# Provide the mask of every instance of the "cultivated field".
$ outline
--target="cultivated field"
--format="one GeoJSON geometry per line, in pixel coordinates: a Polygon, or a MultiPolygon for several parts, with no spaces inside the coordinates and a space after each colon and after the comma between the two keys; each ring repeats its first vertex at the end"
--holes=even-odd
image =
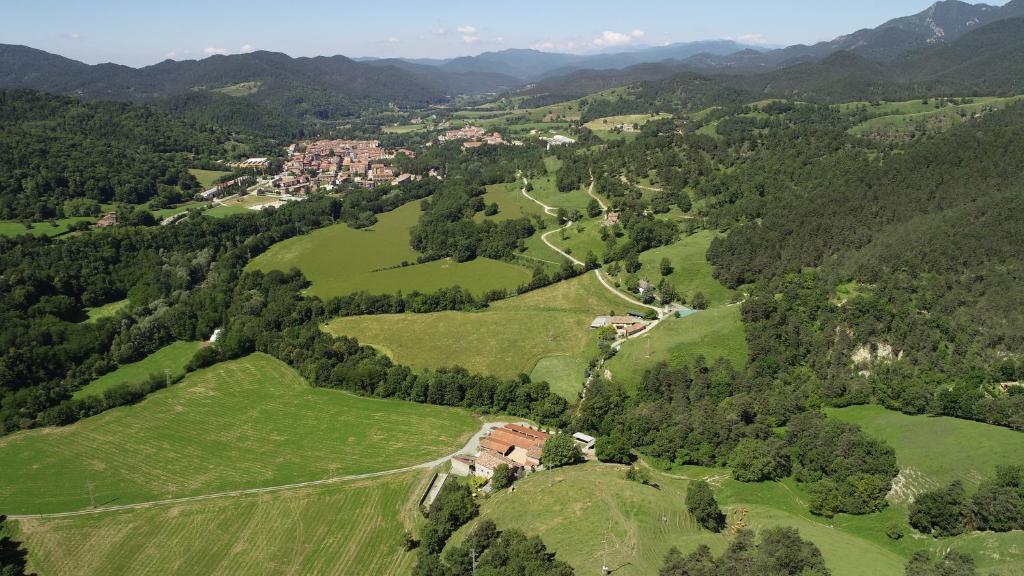
{"type": "Polygon", "coordinates": [[[738,368],[744,366],[747,358],[747,349],[739,306],[719,307],[697,312],[684,318],[670,318],[662,322],[648,333],[624,343],[616,356],[605,363],[604,368],[610,373],[612,381],[623,384],[627,389],[635,389],[642,379],[644,371],[657,362],[664,361],[673,366],[688,364],[698,355],[704,355],[709,364],[719,357],[727,358],[738,368]]]}
{"type": "Polygon", "coordinates": [[[212,575],[345,574],[407,574],[414,562],[414,553],[401,550],[403,531],[412,527],[419,492],[413,488],[423,483],[429,473],[418,472],[360,481],[347,482],[290,491],[58,519],[17,521],[18,538],[26,540],[31,570],[48,575],[96,576],[114,574],[208,574],[212,575]]]}
{"type": "Polygon", "coordinates": [[[416,224],[420,215],[419,202],[411,202],[391,212],[379,215],[377,224],[367,230],[356,230],[345,224],[337,224],[277,244],[250,263],[249,268],[266,271],[298,268],[311,280],[310,295],[328,298],[363,291],[379,294],[411,291],[432,292],[442,288],[458,285],[479,294],[495,288],[514,288],[530,280],[531,272],[522,266],[481,258],[463,264],[445,260],[399,267],[402,262],[415,263],[418,254],[409,245],[409,229],[416,224]]]}
{"type": "Polygon", "coordinates": [[[93,381],[75,393],[74,398],[80,398],[89,395],[100,395],[106,390],[122,384],[141,382],[153,374],[158,374],[162,377],[166,370],[170,370],[172,377],[184,373],[186,366],[200,346],[201,342],[189,342],[179,341],[164,347],[143,359],[134,363],[123,365],[93,381]]]}
{"type": "Polygon", "coordinates": [[[97,505],[117,505],[248,488],[256,488],[399,468],[422,463],[457,450],[479,423],[464,411],[388,400],[364,398],[333,390],[312,388],[290,367],[268,356],[257,354],[196,372],[170,388],[154,393],[138,404],[114,409],[66,427],[24,431],[0,439],[0,509],[9,514],[46,513],[84,509],[90,505],[89,484],[97,505]]]}
{"type": "Polygon", "coordinates": [[[593,317],[614,310],[623,312],[631,306],[606,290],[591,273],[580,277],[496,303],[485,311],[363,316],[338,318],[328,324],[326,330],[332,334],[356,337],[362,342],[385,349],[396,361],[419,369],[460,365],[471,371],[508,378],[541,369],[535,376],[550,377],[560,375],[561,380],[548,382],[565,397],[575,399],[583,379],[582,370],[570,373],[564,368],[570,363],[575,367],[583,366],[596,352],[596,339],[589,325],[593,317]]]}

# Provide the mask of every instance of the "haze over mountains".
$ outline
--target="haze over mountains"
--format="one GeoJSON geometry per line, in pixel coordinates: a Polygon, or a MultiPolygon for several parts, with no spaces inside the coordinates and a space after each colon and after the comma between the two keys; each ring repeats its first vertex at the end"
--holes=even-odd
{"type": "Polygon", "coordinates": [[[957,82],[969,76],[974,85],[1000,91],[1017,84],[1006,73],[1017,68],[1023,39],[1019,25],[1009,24],[988,31],[993,24],[1024,16],[1024,0],[1013,0],[1001,7],[944,0],[925,11],[811,46],[799,45],[766,51],[727,40],[682,43],[611,53],[580,55],[513,49],[445,60],[363,59],[358,61],[342,56],[298,58],[267,51],[183,61],[166,61],[139,69],[115,64],[90,65],[24,46],[0,45],[0,88],[27,88],[85,98],[155,102],[185,98],[225,107],[225,97],[295,118],[336,119],[370,107],[441,104],[455,95],[516,92],[559,98],[575,97],[608,87],[668,78],[683,73],[745,75],[751,78],[727,80],[729,84],[768,94],[828,95],[820,88],[844,75],[867,75],[879,93],[904,82],[957,82]]]}

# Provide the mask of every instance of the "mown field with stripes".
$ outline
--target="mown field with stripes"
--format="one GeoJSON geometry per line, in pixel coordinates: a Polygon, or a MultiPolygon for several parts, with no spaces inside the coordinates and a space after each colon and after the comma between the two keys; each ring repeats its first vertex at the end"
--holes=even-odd
{"type": "Polygon", "coordinates": [[[8,515],[65,512],[95,506],[112,506],[232,490],[264,487],[400,468],[430,461],[456,451],[480,425],[467,411],[388,400],[359,397],[335,390],[311,388],[292,368],[269,356],[257,354],[192,373],[178,384],[149,396],[137,405],[117,408],[66,427],[24,431],[0,439],[0,512],[8,515]]]}
{"type": "Polygon", "coordinates": [[[183,574],[235,575],[362,574],[408,574],[416,553],[402,550],[403,533],[417,520],[416,502],[420,489],[429,478],[429,472],[420,471],[392,476],[268,494],[228,498],[169,506],[46,520],[24,520],[17,522],[17,538],[28,542],[31,569],[42,575],[183,574]]]}

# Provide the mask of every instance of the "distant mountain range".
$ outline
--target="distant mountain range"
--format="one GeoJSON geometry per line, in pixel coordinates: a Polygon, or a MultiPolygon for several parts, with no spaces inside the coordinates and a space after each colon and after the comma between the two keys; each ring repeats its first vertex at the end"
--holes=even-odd
{"type": "Polygon", "coordinates": [[[254,116],[262,110],[273,114],[269,123],[282,130],[289,129],[286,119],[338,119],[375,108],[424,106],[444,102],[457,95],[525,91],[529,95],[551,99],[576,97],[614,86],[670,78],[681,73],[726,74],[737,77],[729,83],[762,93],[785,93],[784,86],[800,91],[795,79],[815,80],[815,73],[839,82],[848,71],[847,85],[857,75],[871,87],[909,81],[971,82],[981,90],[1010,86],[1020,61],[1015,26],[992,27],[1024,15],[1024,0],[1013,0],[1001,7],[944,0],[922,12],[811,46],[799,45],[769,51],[727,40],[682,43],[610,53],[580,55],[513,49],[451,59],[352,59],[342,56],[299,58],[266,51],[185,61],[168,60],[142,69],[113,64],[90,65],[24,46],[0,45],[0,88],[28,88],[89,99],[168,103],[171,110],[186,110],[205,117],[254,116]],[[244,105],[231,104],[225,98],[244,101],[244,105]]]}

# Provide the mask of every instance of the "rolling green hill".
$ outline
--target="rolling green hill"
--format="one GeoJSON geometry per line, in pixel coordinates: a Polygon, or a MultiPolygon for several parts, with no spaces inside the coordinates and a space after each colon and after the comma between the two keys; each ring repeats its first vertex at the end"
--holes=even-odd
{"type": "Polygon", "coordinates": [[[333,390],[312,388],[290,367],[268,356],[257,354],[192,373],[183,382],[151,395],[138,404],[114,409],[65,427],[26,431],[0,438],[0,465],[5,472],[0,481],[0,509],[8,513],[41,513],[77,510],[90,506],[89,485],[98,505],[116,505],[239,489],[279,485],[345,475],[400,468],[437,458],[456,450],[479,425],[468,413],[460,410],[359,397],[333,390]]]}

